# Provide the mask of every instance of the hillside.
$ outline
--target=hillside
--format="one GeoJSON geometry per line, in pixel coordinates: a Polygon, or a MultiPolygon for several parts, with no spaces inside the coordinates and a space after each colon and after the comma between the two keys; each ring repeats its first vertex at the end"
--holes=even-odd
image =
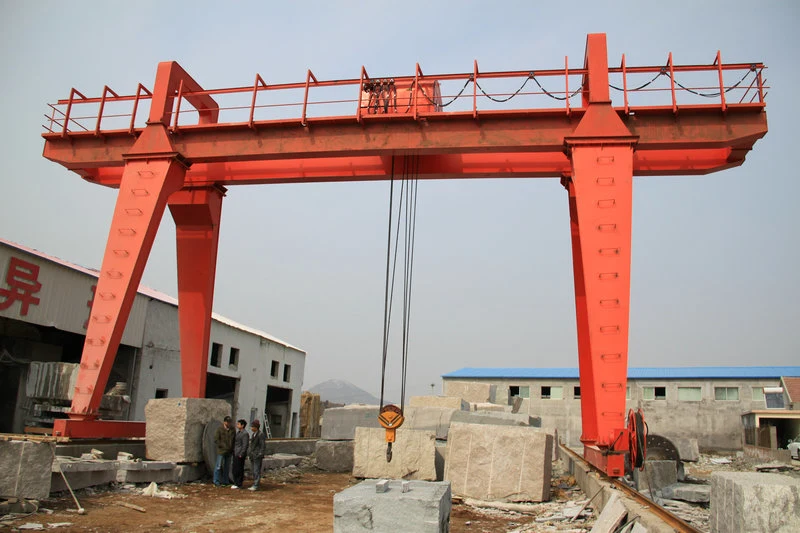
{"type": "Polygon", "coordinates": [[[319,394],[322,401],[326,401],[343,404],[363,404],[378,405],[380,399],[347,381],[331,379],[318,384],[308,390],[313,393],[319,394]]]}

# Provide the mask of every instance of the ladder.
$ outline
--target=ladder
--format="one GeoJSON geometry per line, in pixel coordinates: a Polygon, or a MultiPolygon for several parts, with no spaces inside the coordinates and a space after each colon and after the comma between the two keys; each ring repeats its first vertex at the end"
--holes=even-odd
{"type": "Polygon", "coordinates": [[[265,410],[263,420],[264,418],[264,429],[265,437],[268,439],[272,439],[271,431],[270,427],[269,416],[267,412],[265,410]]]}

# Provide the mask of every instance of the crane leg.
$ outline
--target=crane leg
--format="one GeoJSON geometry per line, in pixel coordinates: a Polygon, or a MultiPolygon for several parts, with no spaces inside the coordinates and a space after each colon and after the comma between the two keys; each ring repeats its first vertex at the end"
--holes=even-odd
{"type": "Polygon", "coordinates": [[[182,372],[182,397],[205,398],[209,345],[221,209],[225,189],[216,187],[182,189],[169,198],[169,208],[176,225],[181,368],[182,372]]]}

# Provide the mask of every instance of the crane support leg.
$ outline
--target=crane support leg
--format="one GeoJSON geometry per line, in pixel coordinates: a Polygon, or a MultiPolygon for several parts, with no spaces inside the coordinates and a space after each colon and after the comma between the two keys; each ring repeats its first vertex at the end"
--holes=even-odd
{"type": "MultiPolygon", "coordinates": [[[[160,151],[148,157],[141,155],[130,156],[126,161],[92,307],[69,419],[57,420],[54,426],[54,435],[77,437],[90,436],[96,438],[130,436],[144,436],[144,423],[118,422],[110,424],[96,420],[101,400],[154,239],[170,195],[182,187],[186,169],[178,154],[160,151]]],[[[139,138],[159,138],[168,143],[165,128],[160,125],[152,125],[157,131],[139,138]]]]}
{"type": "Polygon", "coordinates": [[[193,189],[184,189],[172,195],[169,200],[169,208],[176,225],[181,365],[183,397],[201,398],[205,396],[210,331],[222,200],[225,190],[219,186],[193,189]]]}

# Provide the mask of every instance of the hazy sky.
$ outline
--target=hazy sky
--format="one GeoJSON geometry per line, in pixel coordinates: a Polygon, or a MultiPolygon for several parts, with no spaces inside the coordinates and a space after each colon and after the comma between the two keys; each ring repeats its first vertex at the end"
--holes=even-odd
{"type": "MultiPolygon", "coordinates": [[[[251,85],[256,71],[271,83],[303,81],[308,67],[321,79],[355,78],[364,64],[372,76],[412,75],[417,61],[426,73],[470,71],[475,58],[483,71],[561,68],[566,54],[573,65],[582,65],[586,32],[607,32],[612,65],[626,52],[628,64],[664,64],[671,50],[677,64],[711,63],[718,48],[727,62],[762,61],[767,64],[769,134],[755,146],[742,167],[702,177],[652,177],[635,179],[629,365],[635,366],[800,364],[799,179],[797,168],[799,5],[796,1],[545,2],[413,1],[390,3],[331,1],[301,2],[28,2],[6,0],[0,3],[0,97],[3,125],[0,129],[0,236],[89,267],[99,268],[117,191],[89,184],[42,156],[41,126],[47,103],[68,96],[71,87],[98,97],[106,84],[121,93],[133,94],[137,81],[151,87],[158,61],[177,60],[205,88],[251,85]]],[[[440,390],[441,374],[466,366],[577,366],[577,351],[567,196],[557,179],[429,181],[420,183],[408,389],[412,395],[440,390]]],[[[379,391],[388,186],[386,182],[230,187],[223,208],[214,310],[235,320],[270,333],[307,350],[305,388],[330,378],[346,379],[374,394],[379,391]]],[[[174,223],[165,215],[142,282],[176,296],[174,223]]],[[[391,365],[387,388],[396,399],[400,373],[391,365]]],[[[398,359],[399,343],[389,357],[398,359]]]]}

